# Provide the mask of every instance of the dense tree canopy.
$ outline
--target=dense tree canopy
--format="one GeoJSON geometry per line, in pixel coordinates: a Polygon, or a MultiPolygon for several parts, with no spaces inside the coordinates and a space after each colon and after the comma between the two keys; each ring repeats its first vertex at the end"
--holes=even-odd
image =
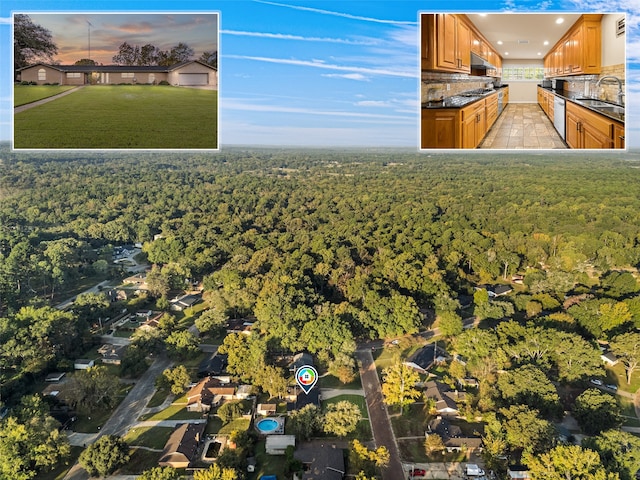
{"type": "Polygon", "coordinates": [[[39,61],[51,61],[53,55],[57,53],[58,49],[49,30],[33,22],[29,16],[25,14],[16,14],[14,17],[14,69],[18,69],[39,61]]]}

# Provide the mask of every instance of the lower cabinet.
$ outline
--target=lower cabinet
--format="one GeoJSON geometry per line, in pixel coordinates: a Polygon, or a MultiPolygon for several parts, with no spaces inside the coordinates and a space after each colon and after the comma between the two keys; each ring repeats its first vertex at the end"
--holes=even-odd
{"type": "Polygon", "coordinates": [[[422,109],[421,120],[421,148],[466,148],[470,149],[478,146],[488,131],[498,118],[498,97],[496,93],[462,108],[436,109],[422,109]]]}
{"type": "Polygon", "coordinates": [[[566,104],[566,141],[570,148],[591,149],[601,149],[624,148],[624,125],[605,116],[601,115],[568,101],[566,104]]]}

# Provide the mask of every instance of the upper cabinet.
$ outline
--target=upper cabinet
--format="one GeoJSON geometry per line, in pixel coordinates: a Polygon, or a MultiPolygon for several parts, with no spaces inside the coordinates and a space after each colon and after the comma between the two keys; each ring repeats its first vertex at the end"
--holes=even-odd
{"type": "Polygon", "coordinates": [[[599,74],[601,70],[601,22],[602,14],[584,14],[580,18],[554,47],[549,51],[544,60],[545,73],[547,77],[587,74],[599,74]]]}
{"type": "Polygon", "coordinates": [[[422,18],[421,46],[422,54],[421,62],[423,70],[432,70],[465,73],[470,73],[471,32],[469,27],[461,16],[454,14],[424,14],[422,18]]]}
{"type": "Polygon", "coordinates": [[[465,15],[455,14],[423,14],[421,20],[421,64],[422,70],[462,73],[471,74],[471,51],[497,67],[487,72],[487,75],[500,76],[502,59],[465,15]]]}

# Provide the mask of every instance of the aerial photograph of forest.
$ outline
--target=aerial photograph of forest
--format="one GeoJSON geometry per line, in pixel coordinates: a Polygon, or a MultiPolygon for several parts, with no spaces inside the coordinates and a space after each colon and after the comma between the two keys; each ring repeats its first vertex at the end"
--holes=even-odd
{"type": "Polygon", "coordinates": [[[617,156],[600,152],[576,155],[416,153],[407,149],[341,149],[229,148],[213,156],[195,153],[12,153],[4,146],[0,162],[0,479],[108,477],[153,479],[328,478],[432,478],[633,479],[640,468],[640,282],[640,157],[634,150],[617,156]],[[318,382],[309,394],[299,389],[293,374],[300,365],[314,365],[318,382]]]}

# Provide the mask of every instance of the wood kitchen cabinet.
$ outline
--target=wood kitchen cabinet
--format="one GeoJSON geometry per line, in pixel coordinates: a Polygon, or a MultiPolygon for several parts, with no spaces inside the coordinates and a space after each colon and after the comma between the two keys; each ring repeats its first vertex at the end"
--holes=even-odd
{"type": "Polygon", "coordinates": [[[549,77],[569,75],[588,74],[599,74],[601,70],[601,22],[602,14],[584,14],[578,20],[544,58],[545,75],[549,77]]]}
{"type": "Polygon", "coordinates": [[[505,109],[509,102],[509,87],[505,87],[501,90],[503,90],[503,109],[504,107],[505,109]]]}
{"type": "Polygon", "coordinates": [[[460,112],[456,109],[441,109],[429,110],[423,109],[421,123],[421,148],[459,148],[461,143],[460,135],[460,112]]]}
{"type": "Polygon", "coordinates": [[[421,33],[421,65],[423,70],[431,70],[464,73],[470,73],[471,29],[463,17],[455,14],[423,14],[422,18],[421,33]]]}
{"type": "Polygon", "coordinates": [[[607,117],[580,106],[572,102],[566,101],[566,142],[571,148],[590,149],[600,149],[623,148],[624,143],[624,125],[607,117]]]}
{"type": "Polygon", "coordinates": [[[498,94],[496,93],[490,96],[485,98],[485,105],[486,125],[485,132],[489,130],[494,124],[498,117],[498,94]]]}
{"type": "Polygon", "coordinates": [[[484,99],[461,109],[462,133],[462,148],[476,148],[483,138],[487,130],[486,123],[486,118],[485,101],[484,99]]]}

